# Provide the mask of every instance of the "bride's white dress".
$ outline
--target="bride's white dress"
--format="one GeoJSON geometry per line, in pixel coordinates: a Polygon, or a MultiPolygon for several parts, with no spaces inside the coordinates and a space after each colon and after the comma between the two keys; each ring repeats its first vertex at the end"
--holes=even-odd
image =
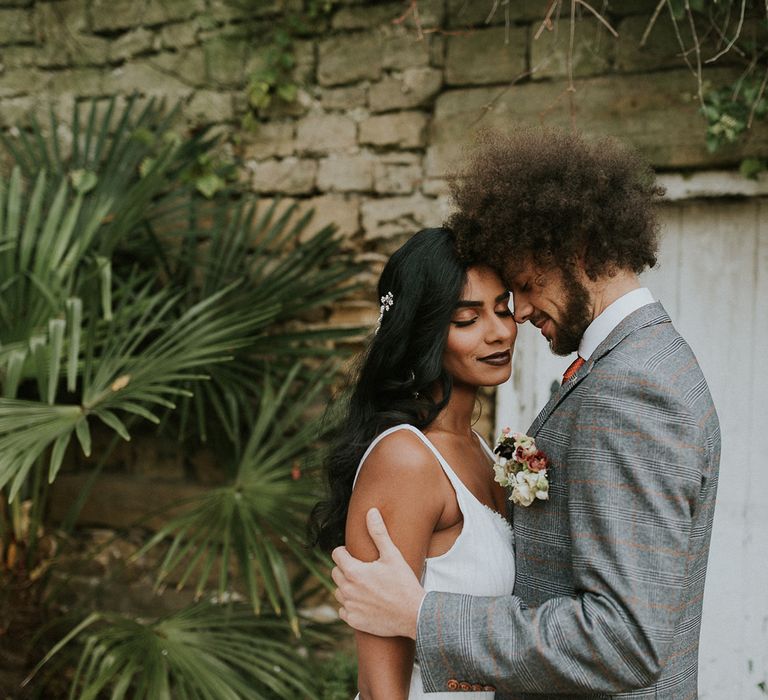
{"type": "MultiPolygon", "coordinates": [[[[437,449],[421,431],[407,423],[390,428],[378,435],[368,448],[361,459],[355,479],[369,454],[378,443],[388,435],[399,430],[408,430],[417,435],[436,457],[454,489],[459,507],[463,515],[463,529],[449,551],[439,556],[427,558],[421,582],[426,591],[438,591],[486,596],[499,596],[511,594],[514,586],[515,576],[514,545],[513,531],[507,520],[498,513],[480,502],[463,483],[437,449]]],[[[421,674],[417,660],[414,665],[408,698],[412,700],[456,700],[463,698],[490,700],[496,694],[492,691],[474,691],[425,693],[422,688],[421,674]]],[[[478,439],[492,460],[493,452],[478,434],[478,439]]],[[[471,678],[462,680],[474,682],[471,678]]]]}

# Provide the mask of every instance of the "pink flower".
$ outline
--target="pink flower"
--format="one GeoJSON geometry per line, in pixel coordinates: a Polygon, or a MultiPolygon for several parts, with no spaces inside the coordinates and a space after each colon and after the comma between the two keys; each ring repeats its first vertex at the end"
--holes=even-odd
{"type": "Polygon", "coordinates": [[[542,471],[546,469],[548,464],[547,459],[544,453],[539,449],[528,461],[528,467],[530,471],[534,472],[538,472],[542,471]]]}

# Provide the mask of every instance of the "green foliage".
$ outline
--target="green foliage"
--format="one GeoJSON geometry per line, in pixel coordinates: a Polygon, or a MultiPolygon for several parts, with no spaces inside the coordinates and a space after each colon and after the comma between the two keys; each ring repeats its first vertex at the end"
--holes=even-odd
{"type": "Polygon", "coordinates": [[[179,587],[192,577],[197,576],[196,593],[200,597],[208,586],[208,579],[215,566],[218,596],[224,599],[231,589],[230,564],[235,561],[255,611],[259,612],[264,594],[277,615],[284,612],[295,633],[299,632],[299,621],[285,559],[286,550],[322,581],[325,577],[321,570],[327,559],[305,548],[305,518],[316,499],[315,484],[308,478],[296,478],[291,466],[301,463],[308,467],[307,455],[319,455],[317,442],[332,426],[322,419],[304,420],[305,406],[319,400],[327,387],[328,367],[322,365],[309,382],[302,384],[302,396],[295,395],[297,364],[275,392],[270,381],[266,381],[251,434],[236,456],[235,478],[230,485],[212,490],[195,502],[189,503],[182,514],[169,520],[136,556],[140,556],[168,538],[172,538],[171,546],[158,571],[158,587],[173,573],[180,570],[179,587]]]}
{"type": "Polygon", "coordinates": [[[728,144],[734,143],[744,134],[755,119],[762,120],[768,116],[768,95],[761,80],[752,78],[739,81],[736,85],[705,91],[703,113],[707,121],[706,141],[708,149],[711,153],[728,144]]]}
{"type": "Polygon", "coordinates": [[[266,110],[276,99],[286,103],[294,102],[300,86],[294,81],[293,72],[296,63],[293,51],[293,38],[289,30],[284,26],[280,26],[274,32],[271,44],[267,48],[264,59],[264,66],[250,75],[247,91],[250,106],[258,113],[266,110]]]}
{"type": "MultiPolygon", "coordinates": [[[[315,496],[307,471],[316,463],[328,424],[308,416],[320,406],[335,371],[332,342],[350,332],[306,328],[297,322],[349,292],[359,267],[351,262],[332,226],[309,235],[311,213],[298,218],[293,206],[278,215],[278,201],[263,210],[256,200],[232,188],[227,164],[216,159],[216,142],[202,131],[183,138],[172,130],[174,113],[151,101],[140,110],[133,99],[120,111],[112,100],[74,109],[70,151],[54,114],[47,130],[37,125],[3,141],[15,165],[0,181],[0,338],[0,494],[11,506],[0,510],[0,552],[27,551],[1,561],[21,576],[34,569],[34,542],[42,525],[48,484],[57,478],[66,454],[98,452],[92,431],[128,441],[136,424],[147,423],[192,451],[208,438],[230,478],[173,518],[144,548],[170,546],[158,570],[158,585],[194,583],[197,598],[249,599],[249,612],[207,606],[184,610],[154,623],[108,612],[94,613],[64,637],[54,653],[76,640],[86,646],[72,686],[72,697],[161,697],[274,698],[315,697],[316,682],[306,670],[302,654],[321,638],[300,622],[299,601],[309,580],[325,585],[325,559],[304,550],[303,521],[315,496]]],[[[99,454],[94,479],[109,455],[99,454]]]]}
{"type": "Polygon", "coordinates": [[[290,630],[282,619],[267,617],[258,618],[241,606],[201,604],[155,621],[147,621],[124,615],[94,613],[86,618],[57,644],[41,663],[49,661],[74,639],[82,640],[82,651],[71,687],[70,700],[95,700],[109,688],[113,700],[128,698],[144,700],[215,698],[223,700],[263,700],[276,698],[314,697],[316,683],[306,663],[291,640],[290,630]]]}
{"type": "Polygon", "coordinates": [[[319,700],[348,700],[355,695],[357,687],[357,665],[354,655],[339,652],[329,659],[323,659],[316,671],[320,679],[319,688],[319,700]]]}
{"type": "MultiPolygon", "coordinates": [[[[294,103],[302,86],[296,75],[295,37],[312,32],[332,12],[335,0],[307,0],[301,9],[294,9],[282,11],[265,36],[262,25],[255,25],[249,30],[247,22],[245,30],[250,41],[258,40],[259,44],[265,47],[262,65],[248,76],[247,97],[251,109],[244,121],[244,126],[251,130],[257,128],[257,118],[267,112],[270,107],[294,103]]],[[[240,7],[258,4],[260,0],[229,0],[240,7]]]]}

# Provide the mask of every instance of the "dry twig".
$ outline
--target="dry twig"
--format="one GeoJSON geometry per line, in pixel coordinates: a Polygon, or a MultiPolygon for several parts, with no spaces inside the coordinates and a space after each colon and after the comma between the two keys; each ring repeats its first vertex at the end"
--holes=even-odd
{"type": "Polygon", "coordinates": [[[552,19],[551,18],[557,6],[559,6],[561,0],[549,0],[546,10],[544,18],[539,28],[534,36],[535,40],[539,38],[545,28],[550,32],[553,27],[552,19]]]}
{"type": "Polygon", "coordinates": [[[660,0],[654,11],[642,36],[639,46],[641,47],[645,46],[648,38],[663,8],[666,4],[668,0],[660,0]]]}
{"type": "Polygon", "coordinates": [[[418,10],[418,0],[410,0],[408,9],[399,17],[391,21],[394,24],[403,24],[409,16],[413,16],[414,23],[416,27],[418,40],[423,40],[424,34],[418,10]]]}
{"type": "Polygon", "coordinates": [[[732,39],[725,48],[712,57],[706,60],[706,63],[712,63],[730,51],[739,37],[743,28],[746,6],[746,0],[742,0],[739,23],[732,39]]]}
{"type": "Polygon", "coordinates": [[[605,17],[596,10],[588,3],[584,0],[576,0],[577,3],[583,6],[588,10],[593,13],[596,18],[602,23],[615,38],[618,38],[618,33],[611,25],[605,17]]]}
{"type": "Polygon", "coordinates": [[[701,50],[698,35],[696,30],[694,17],[691,9],[689,0],[685,0],[685,7],[689,21],[690,26],[693,39],[697,64],[696,67],[697,89],[697,96],[702,107],[704,107],[701,50]]]}

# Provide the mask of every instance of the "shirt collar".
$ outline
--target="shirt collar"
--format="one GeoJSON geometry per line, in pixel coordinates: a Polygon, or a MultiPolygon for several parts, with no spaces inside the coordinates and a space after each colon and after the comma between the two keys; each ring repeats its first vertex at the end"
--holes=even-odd
{"type": "Polygon", "coordinates": [[[583,360],[588,360],[596,349],[625,318],[638,309],[655,301],[648,288],[643,287],[631,291],[620,297],[608,306],[593,320],[584,333],[579,345],[578,354],[583,360]]]}

